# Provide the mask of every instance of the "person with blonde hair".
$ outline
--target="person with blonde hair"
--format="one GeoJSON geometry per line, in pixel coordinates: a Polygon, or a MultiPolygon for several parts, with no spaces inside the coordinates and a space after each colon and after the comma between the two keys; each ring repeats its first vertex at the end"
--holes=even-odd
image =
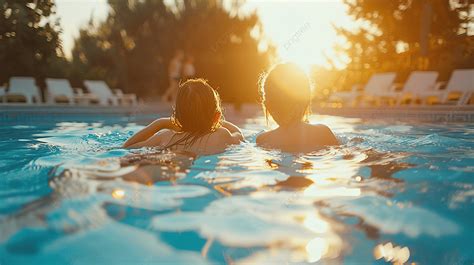
{"type": "Polygon", "coordinates": [[[259,146],[290,152],[310,152],[325,146],[340,144],[337,139],[329,127],[319,124],[310,124],[308,117],[310,113],[310,106],[312,95],[312,89],[310,80],[304,71],[296,65],[291,63],[285,63],[276,65],[263,75],[259,83],[260,89],[262,107],[267,118],[271,117],[278,124],[277,128],[263,133],[257,136],[256,141],[259,146]]]}

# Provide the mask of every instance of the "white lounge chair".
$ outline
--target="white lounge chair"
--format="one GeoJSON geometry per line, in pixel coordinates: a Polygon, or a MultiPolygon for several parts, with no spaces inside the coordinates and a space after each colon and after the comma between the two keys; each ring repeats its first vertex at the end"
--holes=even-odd
{"type": "Polygon", "coordinates": [[[412,103],[416,101],[416,100],[420,98],[419,94],[437,90],[437,85],[436,81],[438,77],[438,72],[432,71],[413,71],[410,75],[404,85],[402,91],[398,93],[398,97],[394,98],[398,100],[399,104],[403,104],[408,102],[412,103]]]}
{"type": "Polygon", "coordinates": [[[120,104],[136,105],[137,103],[137,98],[135,94],[124,94],[122,90],[118,89],[113,89],[113,91],[118,98],[120,104]]]}
{"type": "Polygon", "coordinates": [[[67,103],[71,105],[78,103],[81,104],[88,104],[92,102],[97,101],[97,97],[92,94],[85,94],[80,89],[76,95],[68,80],[64,79],[57,79],[47,78],[46,81],[47,88],[46,93],[46,101],[51,104],[60,103],[67,103]]]}
{"type": "Polygon", "coordinates": [[[330,103],[341,105],[353,105],[361,94],[361,86],[360,84],[356,84],[352,86],[350,91],[342,91],[333,93],[330,97],[328,101],[330,103]]]}
{"type": "Polygon", "coordinates": [[[86,80],[84,83],[89,92],[93,94],[97,97],[99,104],[104,105],[112,105],[116,106],[119,102],[119,98],[115,95],[109,87],[104,81],[92,80],[86,80]]]}
{"type": "Polygon", "coordinates": [[[384,97],[391,97],[395,94],[394,87],[394,82],[396,77],[396,73],[392,72],[388,72],[386,73],[380,73],[372,75],[367,83],[364,88],[363,102],[366,103],[378,105],[381,103],[384,97]]]}
{"type": "Polygon", "coordinates": [[[447,84],[445,90],[433,91],[422,93],[421,92],[419,96],[423,98],[425,102],[431,104],[436,103],[451,104],[464,105],[469,104],[469,102],[474,95],[474,69],[461,69],[453,71],[452,75],[447,84]]]}
{"type": "Polygon", "coordinates": [[[0,86],[0,102],[3,103],[5,94],[6,94],[6,87],[2,86],[0,86]]]}
{"type": "Polygon", "coordinates": [[[96,95],[101,105],[109,105],[107,104],[117,105],[126,103],[134,105],[137,103],[137,98],[135,94],[123,94],[122,90],[117,89],[111,90],[107,84],[103,81],[86,80],[84,83],[87,88],[92,94],[96,95]]]}
{"type": "Polygon", "coordinates": [[[24,100],[27,104],[32,104],[33,102],[37,103],[41,103],[41,96],[39,88],[35,85],[35,79],[31,77],[12,77],[10,79],[8,89],[4,97],[6,102],[10,102],[12,101],[16,102],[24,100]]]}
{"type": "Polygon", "coordinates": [[[437,93],[436,95],[432,94],[427,95],[428,98],[433,96],[445,104],[450,104],[465,105],[469,104],[471,99],[474,95],[474,69],[461,69],[459,70],[454,70],[448,83],[446,86],[446,90],[441,93],[437,93]]]}
{"type": "Polygon", "coordinates": [[[46,91],[46,102],[51,104],[60,103],[64,103],[75,104],[75,97],[73,89],[70,85],[69,81],[65,79],[57,79],[47,78],[45,81],[47,86],[46,91]]]}

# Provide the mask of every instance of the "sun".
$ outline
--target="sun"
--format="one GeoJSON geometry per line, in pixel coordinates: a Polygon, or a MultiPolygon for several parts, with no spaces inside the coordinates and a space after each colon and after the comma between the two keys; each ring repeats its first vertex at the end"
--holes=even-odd
{"type": "Polygon", "coordinates": [[[341,0],[326,0],[304,1],[296,3],[289,1],[267,1],[249,0],[247,3],[249,9],[253,9],[257,11],[263,26],[265,33],[276,47],[280,61],[295,63],[307,71],[310,71],[312,65],[329,66],[328,58],[332,60],[336,58],[334,50],[334,45],[340,40],[333,26],[345,26],[353,24],[352,19],[348,16],[346,7],[341,0]]]}
{"type": "Polygon", "coordinates": [[[285,62],[293,63],[297,65],[302,69],[304,70],[307,75],[310,75],[311,73],[311,71],[315,64],[314,62],[308,62],[304,60],[285,60],[285,62]]]}

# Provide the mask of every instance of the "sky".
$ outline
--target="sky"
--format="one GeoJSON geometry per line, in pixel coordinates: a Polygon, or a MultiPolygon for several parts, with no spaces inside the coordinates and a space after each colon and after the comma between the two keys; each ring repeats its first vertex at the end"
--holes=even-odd
{"type": "Polygon", "coordinates": [[[62,30],[63,28],[62,38],[64,51],[68,57],[69,56],[74,42],[74,38],[78,36],[79,30],[81,27],[87,24],[91,17],[98,21],[105,19],[108,12],[108,7],[107,0],[56,0],[57,15],[60,19],[62,30]]]}
{"type": "Polygon", "coordinates": [[[336,0],[290,1],[263,1],[248,1],[247,5],[251,8],[255,8],[260,17],[266,33],[277,46],[279,54],[282,60],[293,61],[300,64],[305,68],[311,64],[326,65],[325,55],[334,58],[333,46],[339,39],[332,25],[332,24],[346,26],[351,25],[351,19],[346,13],[346,9],[342,1],[336,0]]]}
{"type": "MultiPolygon", "coordinates": [[[[349,26],[351,21],[341,0],[319,0],[293,1],[271,0],[247,0],[244,9],[249,10],[256,10],[259,15],[266,34],[277,47],[282,60],[295,62],[306,68],[313,64],[326,65],[325,55],[334,59],[333,45],[339,40],[331,24],[349,26]]],[[[105,19],[108,11],[107,0],[56,0],[57,14],[60,18],[63,29],[62,37],[64,50],[69,57],[73,41],[78,34],[80,27],[86,24],[92,16],[96,22],[105,19]]]]}

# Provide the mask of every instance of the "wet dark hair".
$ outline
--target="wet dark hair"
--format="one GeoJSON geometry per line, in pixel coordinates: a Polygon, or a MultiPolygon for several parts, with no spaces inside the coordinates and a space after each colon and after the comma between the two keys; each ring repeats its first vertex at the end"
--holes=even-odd
{"type": "Polygon", "coordinates": [[[220,98],[217,92],[203,79],[190,79],[179,85],[177,96],[171,119],[174,125],[178,127],[185,136],[176,141],[170,140],[170,143],[164,148],[170,148],[179,145],[189,146],[194,144],[200,138],[208,134],[213,132],[221,126],[223,116],[222,111],[220,98]]]}
{"type": "Polygon", "coordinates": [[[268,121],[268,114],[272,117],[279,126],[289,126],[301,121],[307,121],[310,110],[312,84],[304,71],[294,63],[284,63],[273,66],[268,72],[263,74],[259,81],[259,86],[262,106],[268,121]]]}

